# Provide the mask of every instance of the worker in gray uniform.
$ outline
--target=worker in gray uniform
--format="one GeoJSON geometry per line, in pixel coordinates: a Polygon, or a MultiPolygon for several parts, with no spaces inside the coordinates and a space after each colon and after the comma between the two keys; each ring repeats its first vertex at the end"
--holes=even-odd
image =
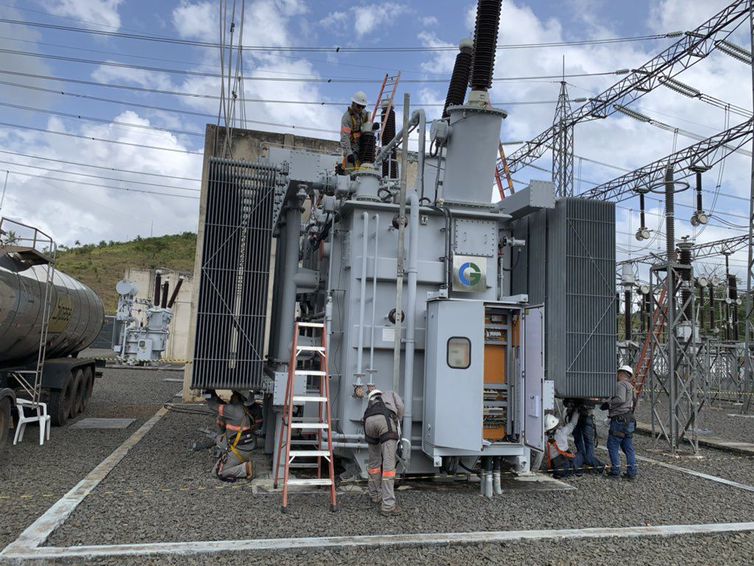
{"type": "Polygon", "coordinates": [[[396,463],[397,449],[400,438],[400,423],[404,415],[404,403],[397,393],[390,391],[384,393],[377,389],[372,389],[368,395],[368,401],[363,420],[364,424],[365,438],[368,445],[368,491],[373,503],[381,503],[381,512],[386,515],[397,514],[400,510],[397,505],[394,490],[394,484],[396,473],[396,463]]]}
{"type": "Polygon", "coordinates": [[[343,158],[342,166],[344,170],[353,170],[359,166],[359,145],[362,132],[362,127],[370,121],[370,115],[366,109],[367,103],[367,95],[362,91],[358,91],[353,95],[351,104],[346,110],[342,116],[341,123],[341,137],[340,142],[343,158]]]}
{"type": "Polygon", "coordinates": [[[226,404],[215,395],[211,395],[207,402],[210,408],[217,412],[216,422],[218,431],[216,442],[220,455],[214,467],[214,471],[218,478],[224,481],[234,481],[245,478],[249,480],[253,478],[253,465],[251,461],[251,455],[256,443],[253,431],[257,423],[247,407],[243,397],[239,392],[234,392],[231,397],[230,402],[226,404]]]}
{"type": "Polygon", "coordinates": [[[619,367],[617,374],[617,382],[613,396],[606,402],[601,405],[602,410],[608,410],[608,415],[610,419],[610,424],[607,445],[611,463],[611,469],[609,477],[613,479],[620,479],[621,475],[620,450],[624,452],[627,464],[625,478],[633,481],[637,475],[637,469],[635,451],[632,438],[636,428],[636,423],[633,412],[634,408],[634,390],[631,380],[633,376],[633,369],[627,365],[619,367]]]}

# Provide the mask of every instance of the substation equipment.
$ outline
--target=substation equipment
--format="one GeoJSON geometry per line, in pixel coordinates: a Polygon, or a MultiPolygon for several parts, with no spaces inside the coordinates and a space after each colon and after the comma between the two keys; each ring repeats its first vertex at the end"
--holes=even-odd
{"type": "Polygon", "coordinates": [[[251,390],[265,395],[266,451],[276,451],[295,320],[324,322],[327,327],[334,430],[325,440],[351,469],[365,477],[367,452],[362,425],[368,385],[400,393],[407,408],[402,422],[403,472],[411,474],[453,471],[459,466],[473,467],[481,457],[483,470],[505,464],[520,474],[530,471],[531,450],[544,450],[543,413],[553,408],[554,396],[571,398],[610,397],[614,386],[616,350],[615,253],[614,204],[570,198],[555,199],[553,183],[537,182],[496,204],[490,204],[503,112],[489,102],[501,1],[481,1],[479,5],[472,53],[468,41],[461,43],[443,117],[428,124],[421,109],[404,116],[404,128],[396,133],[394,112],[386,108],[379,149],[370,125],[361,135],[361,165],[353,171],[333,170],[338,157],[301,149],[270,146],[267,158],[252,163],[212,157],[207,160],[197,254],[196,334],[191,387],[251,390]],[[412,130],[418,134],[416,183],[406,186],[410,162],[396,155],[412,130]]]}
{"type": "Polygon", "coordinates": [[[139,290],[135,283],[125,279],[118,282],[115,287],[119,297],[113,332],[113,349],[119,361],[131,365],[139,365],[159,362],[168,346],[169,330],[173,315],[172,309],[184,280],[179,278],[171,294],[168,281],[162,283],[160,271],[155,274],[155,282],[153,299],[136,299],[139,290]]]}

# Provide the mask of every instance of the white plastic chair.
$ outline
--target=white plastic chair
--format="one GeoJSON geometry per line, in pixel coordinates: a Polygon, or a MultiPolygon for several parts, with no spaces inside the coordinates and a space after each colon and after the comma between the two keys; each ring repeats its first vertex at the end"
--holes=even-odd
{"type": "Polygon", "coordinates": [[[49,440],[50,435],[51,419],[47,412],[47,404],[40,402],[35,404],[31,401],[26,399],[18,398],[16,401],[19,419],[16,428],[14,440],[14,445],[23,440],[24,433],[26,425],[31,422],[37,422],[39,425],[39,444],[43,446],[45,439],[49,440]],[[28,416],[25,414],[27,409],[34,412],[28,416]]]}

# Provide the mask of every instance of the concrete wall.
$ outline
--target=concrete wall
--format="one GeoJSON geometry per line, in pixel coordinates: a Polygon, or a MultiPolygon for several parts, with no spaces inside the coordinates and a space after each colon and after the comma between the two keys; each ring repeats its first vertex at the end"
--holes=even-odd
{"type": "MultiPolygon", "coordinates": [[[[170,332],[167,349],[164,355],[166,359],[187,360],[189,353],[189,331],[191,319],[191,300],[193,292],[193,275],[165,269],[159,269],[163,282],[169,282],[169,298],[180,276],[184,276],[184,280],[173,307],[173,316],[170,327],[170,332]]],[[[139,290],[137,298],[153,300],[156,270],[128,268],[125,272],[124,278],[135,283],[139,290]]]]}

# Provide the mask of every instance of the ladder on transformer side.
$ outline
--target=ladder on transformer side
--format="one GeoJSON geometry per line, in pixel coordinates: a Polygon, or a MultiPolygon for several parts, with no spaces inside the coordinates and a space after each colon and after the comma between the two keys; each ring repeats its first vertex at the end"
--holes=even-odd
{"type": "Polygon", "coordinates": [[[277,452],[278,458],[274,474],[274,488],[279,486],[281,462],[283,468],[282,511],[287,512],[288,502],[289,486],[329,486],[331,511],[337,511],[335,483],[334,460],[332,444],[331,408],[328,369],[327,337],[325,323],[295,322],[294,334],[289,367],[282,421],[277,452]],[[294,416],[294,405],[306,406],[314,402],[318,408],[318,416],[316,421],[307,420],[303,410],[301,416],[294,416]],[[317,478],[290,478],[290,469],[317,468],[317,478]],[[312,442],[292,439],[292,430],[314,432],[317,438],[312,442]],[[319,345],[302,345],[298,342],[303,337],[316,339],[316,336],[301,336],[302,330],[312,334],[321,333],[319,345]],[[318,361],[318,369],[300,367],[302,354],[313,354],[316,359],[309,362],[318,361]],[[298,379],[305,378],[304,394],[296,394],[298,379]],[[322,478],[322,459],[327,460],[328,478],[322,478]],[[315,449],[298,449],[302,446],[293,447],[293,443],[313,445],[315,449]],[[319,381],[317,390],[310,390],[311,382],[319,381]],[[328,445],[323,448],[325,439],[328,445]]]}
{"type": "Polygon", "coordinates": [[[495,178],[501,200],[505,199],[505,189],[503,185],[503,177],[505,179],[509,195],[515,194],[513,183],[502,142],[499,142],[498,153],[499,159],[496,163],[495,174],[495,178]]]}
{"type": "Polygon", "coordinates": [[[663,286],[658,302],[658,307],[652,312],[652,320],[645,338],[636,368],[635,391],[635,404],[638,405],[638,401],[641,395],[651,368],[653,358],[655,341],[658,340],[666,325],[667,317],[667,306],[666,302],[667,294],[667,288],[663,286]]]}
{"type": "Polygon", "coordinates": [[[377,114],[381,107],[384,95],[385,96],[389,90],[386,100],[386,110],[382,115],[383,117],[378,134],[380,139],[385,126],[385,122],[391,110],[394,106],[394,100],[400,79],[401,73],[399,72],[395,75],[386,74],[384,78],[378,95],[375,104],[371,117],[372,124],[376,118],[377,114]]]}

